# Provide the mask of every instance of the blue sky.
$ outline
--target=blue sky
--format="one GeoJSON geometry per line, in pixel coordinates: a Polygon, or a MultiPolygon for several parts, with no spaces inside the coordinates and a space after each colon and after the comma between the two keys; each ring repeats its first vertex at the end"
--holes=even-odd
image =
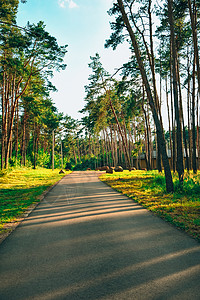
{"type": "Polygon", "coordinates": [[[27,22],[36,23],[41,20],[46,24],[46,28],[49,33],[57,38],[59,45],[68,45],[68,52],[65,58],[65,62],[67,66],[66,70],[55,74],[53,81],[59,92],[52,94],[52,98],[59,111],[79,119],[83,116],[77,112],[84,107],[84,97],[85,96],[84,87],[88,82],[88,77],[90,73],[88,66],[90,60],[90,56],[94,56],[97,51],[100,55],[104,68],[112,74],[116,68],[120,67],[123,63],[127,61],[130,51],[127,45],[121,45],[115,52],[111,49],[104,49],[105,40],[110,37],[110,28],[109,21],[111,20],[107,13],[108,10],[112,5],[113,0],[27,0],[27,4],[20,4],[18,15],[18,24],[24,26],[27,22]]]}

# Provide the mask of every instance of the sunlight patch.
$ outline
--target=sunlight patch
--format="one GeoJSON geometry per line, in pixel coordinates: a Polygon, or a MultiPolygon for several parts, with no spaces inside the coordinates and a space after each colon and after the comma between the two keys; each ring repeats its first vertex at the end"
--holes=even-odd
{"type": "Polygon", "coordinates": [[[79,6],[72,0],[58,0],[58,3],[61,8],[66,8],[66,4],[68,4],[69,8],[76,8],[79,6]]]}

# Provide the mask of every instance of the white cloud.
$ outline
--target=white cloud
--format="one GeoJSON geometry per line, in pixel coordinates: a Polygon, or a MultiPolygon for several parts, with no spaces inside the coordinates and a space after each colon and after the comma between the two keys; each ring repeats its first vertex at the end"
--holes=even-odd
{"type": "Polygon", "coordinates": [[[65,8],[65,1],[59,0],[59,2],[58,3],[61,8],[65,8]]]}
{"type": "Polygon", "coordinates": [[[68,7],[71,8],[76,8],[79,6],[72,0],[58,0],[58,3],[61,8],[65,8],[68,3],[68,7]]]}
{"type": "Polygon", "coordinates": [[[73,1],[72,0],[68,1],[69,3],[69,8],[75,8],[79,6],[73,1]]]}

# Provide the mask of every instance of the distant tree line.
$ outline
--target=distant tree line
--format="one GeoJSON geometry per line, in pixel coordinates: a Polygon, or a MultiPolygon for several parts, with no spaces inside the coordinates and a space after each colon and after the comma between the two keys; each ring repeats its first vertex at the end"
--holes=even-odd
{"type": "Polygon", "coordinates": [[[37,25],[28,23],[26,27],[22,28],[18,26],[16,20],[19,1],[15,0],[6,0],[0,2],[0,84],[1,112],[0,116],[1,120],[0,136],[1,140],[1,169],[6,168],[10,165],[27,165],[27,160],[35,167],[39,152],[46,153],[51,151],[51,140],[52,130],[58,128],[61,117],[53,103],[50,97],[50,91],[56,91],[55,87],[49,82],[54,70],[59,71],[65,68],[63,61],[64,56],[66,52],[66,46],[59,46],[55,37],[51,36],[45,29],[45,25],[40,21],[37,25]]]}
{"type": "Polygon", "coordinates": [[[64,116],[58,113],[49,95],[51,90],[56,90],[49,80],[53,70],[64,69],[63,59],[66,52],[66,46],[59,46],[55,38],[46,32],[44,24],[40,21],[37,25],[29,24],[23,29],[16,25],[18,1],[14,0],[0,3],[1,41],[0,45],[1,125],[1,167],[6,168],[10,164],[27,164],[51,166],[52,130],[56,132],[55,139],[56,158],[58,165],[62,155],[65,167],[75,169],[96,168],[103,165],[115,166],[120,165],[130,169],[134,166],[140,168],[140,159],[143,154],[148,170],[154,168],[153,157],[156,153],[157,169],[161,172],[164,167],[167,192],[174,190],[171,171],[178,172],[180,183],[184,181],[184,169],[191,170],[195,173],[200,166],[199,101],[200,83],[199,56],[199,22],[200,2],[196,0],[168,0],[156,2],[149,0],[115,0],[108,14],[112,17],[111,26],[112,32],[110,38],[106,39],[105,47],[111,47],[115,50],[120,43],[128,43],[130,50],[130,59],[113,74],[109,74],[104,68],[98,53],[90,58],[89,66],[91,71],[86,88],[85,105],[81,112],[85,114],[80,122],[68,116],[64,116]],[[167,117],[168,123],[164,129],[163,112],[167,117]]]}
{"type": "Polygon", "coordinates": [[[118,144],[120,139],[121,141],[128,168],[131,166],[131,144],[133,148],[132,153],[137,152],[143,143],[148,168],[151,168],[152,139],[153,132],[157,134],[154,143],[157,153],[157,167],[160,172],[164,166],[167,192],[173,191],[173,183],[170,169],[178,172],[180,183],[184,178],[184,169],[193,169],[195,174],[199,165],[200,150],[199,121],[199,100],[200,82],[198,34],[200,5],[199,1],[181,0],[174,1],[170,0],[160,2],[155,5],[154,1],[148,0],[140,1],[134,0],[118,0],[113,2],[113,6],[108,13],[116,19],[111,22],[112,33],[105,46],[115,48],[122,43],[129,42],[132,55],[129,62],[123,65],[121,80],[117,82],[102,68],[98,54],[91,58],[90,66],[93,72],[89,79],[90,83],[86,88],[86,104],[83,111],[90,114],[85,118],[94,119],[94,129],[100,132],[111,129],[110,134],[118,131],[118,144]],[[169,147],[171,154],[171,168],[168,156],[163,121],[163,101],[166,101],[165,107],[168,117],[168,131],[169,147]],[[136,137],[135,128],[137,128],[138,137],[136,137]],[[143,128],[142,139],[140,134],[143,128]],[[137,124],[136,119],[141,121],[137,124]]]}

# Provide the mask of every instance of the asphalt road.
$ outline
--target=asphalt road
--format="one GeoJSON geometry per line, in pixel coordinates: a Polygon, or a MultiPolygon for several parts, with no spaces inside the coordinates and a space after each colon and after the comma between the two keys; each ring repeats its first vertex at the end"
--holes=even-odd
{"type": "Polygon", "coordinates": [[[129,299],[133,300],[170,299],[191,300],[200,299],[200,244],[180,231],[156,217],[126,197],[114,191],[103,183],[99,181],[95,172],[75,172],[62,179],[56,187],[48,193],[43,201],[31,214],[0,246],[0,300],[31,300],[68,299],[73,300],[86,299],[129,299]]]}

